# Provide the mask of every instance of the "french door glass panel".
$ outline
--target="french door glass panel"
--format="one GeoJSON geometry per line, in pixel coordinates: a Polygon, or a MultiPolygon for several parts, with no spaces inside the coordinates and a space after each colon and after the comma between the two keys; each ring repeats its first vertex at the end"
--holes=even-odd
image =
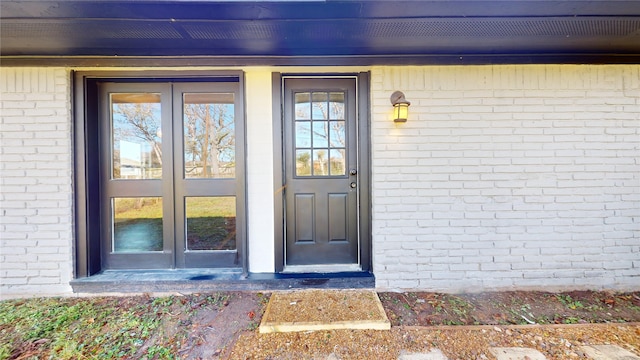
{"type": "Polygon", "coordinates": [[[158,197],[132,197],[128,198],[112,198],[113,220],[113,252],[138,252],[159,251],[163,251],[163,231],[162,198],[158,197]]]}
{"type": "Polygon", "coordinates": [[[184,111],[184,178],[235,178],[235,124],[234,93],[184,93],[183,97],[184,111]]]}
{"type": "Polygon", "coordinates": [[[103,246],[107,268],[238,267],[237,219],[238,195],[236,148],[239,88],[237,83],[101,83],[103,126],[101,165],[103,217],[103,246]]]}
{"type": "Polygon", "coordinates": [[[112,93],[111,100],[112,158],[111,175],[112,179],[160,179],[162,175],[162,142],[161,105],[159,93],[112,93]]]}
{"type": "Polygon", "coordinates": [[[235,197],[185,197],[187,251],[215,250],[236,250],[236,204],[235,197]]]}

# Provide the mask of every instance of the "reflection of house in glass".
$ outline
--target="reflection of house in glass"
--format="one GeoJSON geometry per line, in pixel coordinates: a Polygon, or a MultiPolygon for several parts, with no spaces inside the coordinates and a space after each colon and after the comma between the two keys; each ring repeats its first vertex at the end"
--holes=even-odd
{"type": "Polygon", "coordinates": [[[210,177],[223,178],[233,178],[235,173],[235,162],[226,162],[222,161],[218,162],[217,166],[208,165],[205,167],[199,162],[192,162],[194,161],[185,163],[185,170],[187,178],[206,178],[210,177]],[[204,174],[214,174],[217,176],[206,175],[204,174]]]}
{"type": "Polygon", "coordinates": [[[119,151],[115,155],[114,172],[120,172],[113,175],[117,178],[126,179],[140,179],[159,178],[161,175],[161,165],[154,166],[154,162],[153,155],[150,150],[144,152],[143,148],[151,148],[142,144],[121,140],[119,143],[119,151]]]}
{"type": "Polygon", "coordinates": [[[136,179],[143,178],[142,173],[143,173],[142,154],[140,143],[138,144],[122,140],[124,141],[120,141],[120,178],[129,179],[136,179]]]}

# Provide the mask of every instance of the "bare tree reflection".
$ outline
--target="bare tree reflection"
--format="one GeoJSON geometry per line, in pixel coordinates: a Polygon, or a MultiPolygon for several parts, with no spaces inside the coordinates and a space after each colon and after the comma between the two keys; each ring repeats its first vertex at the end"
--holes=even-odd
{"type": "Polygon", "coordinates": [[[229,104],[184,104],[185,156],[187,171],[190,177],[208,177],[234,177],[235,161],[234,148],[235,144],[234,127],[233,106],[229,104]]]}

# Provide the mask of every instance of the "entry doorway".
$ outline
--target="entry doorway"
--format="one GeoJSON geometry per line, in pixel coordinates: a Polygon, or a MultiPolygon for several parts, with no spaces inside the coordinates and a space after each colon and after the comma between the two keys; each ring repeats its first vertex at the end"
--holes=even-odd
{"type": "Polygon", "coordinates": [[[336,272],[369,270],[369,222],[368,131],[367,112],[361,106],[368,104],[365,74],[359,76],[335,76],[311,77],[283,76],[281,80],[282,98],[282,125],[283,209],[283,230],[282,244],[279,248],[283,250],[281,272],[336,272]]]}

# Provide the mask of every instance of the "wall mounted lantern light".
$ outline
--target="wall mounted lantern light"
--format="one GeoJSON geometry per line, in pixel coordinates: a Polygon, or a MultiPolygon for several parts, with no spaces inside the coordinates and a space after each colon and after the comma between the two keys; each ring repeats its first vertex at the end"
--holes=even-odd
{"type": "Polygon", "coordinates": [[[399,91],[392,92],[390,99],[392,104],[394,108],[394,122],[406,122],[408,117],[408,109],[410,102],[406,100],[403,92],[399,91]]]}

